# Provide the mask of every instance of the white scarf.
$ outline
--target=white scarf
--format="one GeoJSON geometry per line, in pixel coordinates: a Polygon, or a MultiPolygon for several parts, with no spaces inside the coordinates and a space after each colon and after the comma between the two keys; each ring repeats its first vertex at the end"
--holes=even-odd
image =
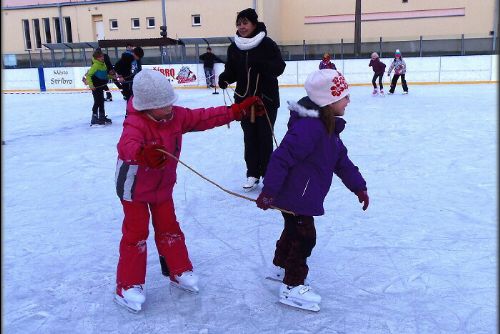
{"type": "Polygon", "coordinates": [[[263,31],[262,31],[252,38],[244,38],[237,35],[235,35],[235,43],[238,48],[243,51],[251,49],[259,45],[263,39],[266,35],[267,34],[263,31]]]}

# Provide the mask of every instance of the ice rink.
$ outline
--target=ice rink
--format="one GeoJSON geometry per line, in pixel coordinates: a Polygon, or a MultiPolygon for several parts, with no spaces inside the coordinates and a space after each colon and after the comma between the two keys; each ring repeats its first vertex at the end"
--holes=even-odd
{"type": "MultiPolygon", "coordinates": [[[[118,252],[123,214],[114,186],[116,144],[121,133],[125,103],[118,92],[112,92],[115,100],[105,104],[112,126],[90,128],[92,98],[90,93],[2,95],[2,237],[2,326],[5,333],[148,333],[220,334],[225,333],[352,333],[356,334],[399,333],[497,333],[497,222],[498,140],[497,84],[453,85],[413,85],[409,82],[410,95],[404,96],[399,85],[394,96],[371,97],[371,87],[351,87],[351,102],[346,111],[346,130],[340,135],[367,182],[371,205],[365,213],[356,199],[336,177],[325,203],[326,215],[316,218],[317,244],[309,260],[311,285],[322,296],[321,311],[316,313],[294,309],[278,303],[279,283],[264,279],[283,225],[279,211],[261,211],[252,202],[228,195],[179,164],[174,196],[177,217],[185,234],[191,259],[200,279],[200,293],[196,295],[172,288],[161,274],[151,225],[146,283],[147,299],[140,314],[133,314],[113,303],[118,252]]],[[[243,137],[240,125],[234,121],[231,126],[185,135],[181,160],[227,189],[241,193],[246,170],[243,158],[243,137]]],[[[178,89],[180,106],[196,107],[224,105],[223,95],[213,95],[209,89],[178,89]]],[[[281,103],[275,131],[278,142],[284,136],[288,119],[287,100],[297,100],[305,94],[304,88],[280,88],[281,103]]],[[[259,191],[244,194],[256,198],[259,191]]]]}

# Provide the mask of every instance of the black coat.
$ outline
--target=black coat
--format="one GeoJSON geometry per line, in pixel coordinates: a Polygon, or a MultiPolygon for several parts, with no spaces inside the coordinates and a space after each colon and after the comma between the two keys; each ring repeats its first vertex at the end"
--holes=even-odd
{"type": "Polygon", "coordinates": [[[223,63],[223,61],[211,52],[207,52],[199,56],[199,59],[204,62],[204,67],[211,68],[213,68],[215,62],[223,63]]]}
{"type": "MultiPolygon", "coordinates": [[[[281,53],[276,43],[270,38],[265,36],[261,42],[257,46],[252,49],[246,50],[240,50],[234,42],[228,47],[227,56],[227,60],[224,72],[219,76],[219,80],[227,81],[230,84],[236,81],[236,88],[235,92],[240,95],[246,94],[243,98],[235,94],[235,102],[241,102],[245,97],[255,95],[261,97],[267,109],[277,109],[280,105],[278,83],[277,77],[282,74],[286,66],[282,58],[281,53]],[[250,77],[248,84],[248,71],[251,66],[250,77]],[[257,84],[257,73],[260,75],[257,84]]],[[[266,31],[263,23],[259,21],[255,34],[257,34],[261,31],[266,31]]]]}
{"type": "Polygon", "coordinates": [[[114,67],[116,73],[129,80],[130,80],[142,69],[142,65],[140,60],[135,61],[137,62],[137,67],[134,71],[132,63],[136,60],[134,56],[131,52],[124,52],[121,57],[117,62],[114,67]]]}

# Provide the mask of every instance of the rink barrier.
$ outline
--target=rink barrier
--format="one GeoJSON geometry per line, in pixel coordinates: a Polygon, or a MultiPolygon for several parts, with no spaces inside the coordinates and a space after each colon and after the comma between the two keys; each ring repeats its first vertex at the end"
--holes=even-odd
{"type": "MultiPolygon", "coordinates": [[[[70,94],[87,93],[91,93],[91,89],[76,89],[67,88],[65,89],[49,89],[43,92],[39,90],[2,90],[1,93],[4,94],[70,94]]],[[[498,84],[500,81],[460,81],[438,82],[412,82],[407,80],[409,86],[418,85],[453,85],[476,84],[498,84]]],[[[204,86],[181,86],[179,87],[175,87],[175,89],[197,89],[210,91],[204,86]]],[[[282,84],[278,87],[286,88],[301,87],[305,86],[302,84],[282,84]]],[[[349,84],[349,86],[372,86],[372,83],[352,83],[354,84],[349,84]]],[[[114,92],[118,92],[120,90],[116,88],[110,88],[110,91],[114,92]]],[[[227,87],[235,88],[234,84],[227,87]]],[[[390,83],[386,83],[386,85],[390,85],[390,83]]]]}

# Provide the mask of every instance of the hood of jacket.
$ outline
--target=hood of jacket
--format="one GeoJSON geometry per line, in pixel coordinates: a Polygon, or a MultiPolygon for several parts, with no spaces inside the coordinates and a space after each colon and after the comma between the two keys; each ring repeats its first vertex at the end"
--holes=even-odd
{"type": "MultiPolygon", "coordinates": [[[[313,102],[308,96],[302,98],[296,102],[291,101],[287,101],[290,112],[290,118],[288,124],[288,129],[297,121],[302,118],[308,117],[315,118],[319,118],[319,113],[320,107],[313,102]]],[[[335,128],[334,132],[338,135],[344,130],[346,122],[343,118],[339,117],[335,117],[335,128]]]]}

